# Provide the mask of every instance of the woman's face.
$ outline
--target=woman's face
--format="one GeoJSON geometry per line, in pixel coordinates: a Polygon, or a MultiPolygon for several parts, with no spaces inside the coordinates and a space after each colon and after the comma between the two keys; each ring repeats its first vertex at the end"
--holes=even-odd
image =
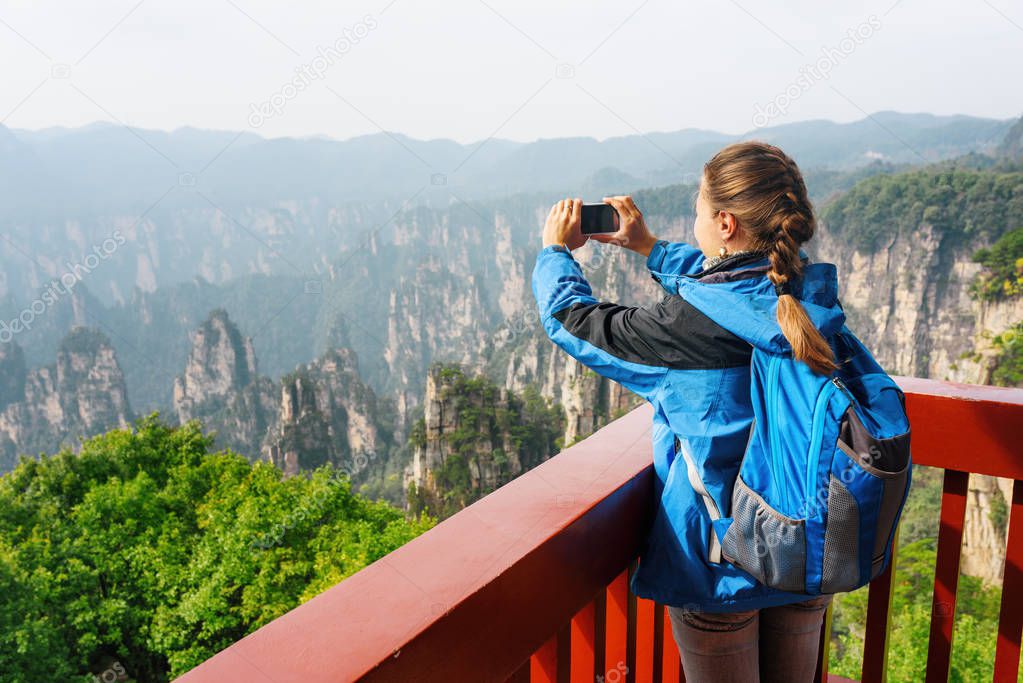
{"type": "Polygon", "coordinates": [[[749,248],[748,237],[733,214],[725,211],[715,211],[705,195],[704,188],[704,181],[702,178],[696,202],[696,218],[694,224],[694,232],[698,246],[706,257],[718,256],[722,246],[726,247],[728,253],[749,248]]]}
{"type": "Polygon", "coordinates": [[[721,222],[712,209],[704,194],[704,183],[702,179],[696,201],[696,216],[694,224],[694,232],[697,243],[702,252],[708,257],[717,255],[723,243],[721,235],[721,222]]]}

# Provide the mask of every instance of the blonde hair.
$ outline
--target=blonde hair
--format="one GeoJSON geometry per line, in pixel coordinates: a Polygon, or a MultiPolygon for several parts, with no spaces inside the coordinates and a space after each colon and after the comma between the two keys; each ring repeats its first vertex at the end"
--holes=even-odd
{"type": "Polygon", "coordinates": [[[714,212],[725,211],[734,215],[751,240],[750,248],[766,252],[771,263],[767,276],[779,290],[777,318],[782,332],[792,348],[793,357],[804,362],[817,373],[829,374],[836,368],[834,352],[812,322],[798,299],[786,291],[784,285],[801,277],[803,265],[799,255],[799,246],[812,238],[816,228],[816,221],[802,175],[795,162],[779,148],[763,142],[749,141],[732,144],[722,149],[705,164],[703,174],[703,191],[714,212]]]}

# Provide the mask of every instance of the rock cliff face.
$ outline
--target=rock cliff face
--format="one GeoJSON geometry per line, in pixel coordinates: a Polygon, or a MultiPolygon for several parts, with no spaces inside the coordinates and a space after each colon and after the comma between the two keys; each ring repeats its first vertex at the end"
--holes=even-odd
{"type": "Polygon", "coordinates": [[[562,442],[569,445],[593,432],[640,403],[641,399],[618,384],[600,376],[554,346],[545,335],[532,333],[513,350],[508,359],[503,386],[512,391],[519,392],[530,386],[537,386],[543,396],[551,399],[561,406],[565,416],[562,442]]]}
{"type": "Polygon", "coordinates": [[[258,367],[251,340],[243,337],[224,310],[215,310],[193,336],[191,352],[183,375],[175,379],[174,387],[174,410],[181,423],[196,419],[200,420],[205,428],[217,434],[219,447],[228,447],[251,458],[257,457],[259,445],[265,436],[276,409],[273,381],[258,375],[258,367]]]}
{"type": "Polygon", "coordinates": [[[963,573],[978,577],[991,584],[1001,583],[1004,567],[1008,512],[1012,491],[1012,482],[984,475],[970,474],[961,567],[963,573]]]}
{"type": "Polygon", "coordinates": [[[10,404],[24,401],[28,373],[22,348],[17,343],[8,343],[0,345],[0,411],[5,410],[10,404]]]}
{"type": "Polygon", "coordinates": [[[75,448],[81,439],[113,428],[127,425],[132,418],[123,375],[109,340],[100,332],[85,328],[76,328],[63,340],[54,365],[31,370],[26,369],[22,350],[14,342],[0,346],[0,471],[5,471],[14,465],[19,454],[31,454],[43,451],[53,452],[62,447],[75,448]]]}
{"type": "Polygon", "coordinates": [[[105,257],[88,275],[89,289],[104,302],[126,302],[135,290],[151,293],[162,287],[199,278],[217,284],[246,275],[289,272],[298,267],[311,273],[328,267],[344,237],[370,228],[394,210],[388,203],[345,204],[327,207],[317,200],[285,201],[271,207],[258,200],[227,215],[184,187],[179,189],[179,201],[162,205],[142,221],[136,213],[99,212],[83,207],[83,214],[64,220],[14,226],[14,242],[0,246],[0,254],[9,270],[7,278],[0,278],[0,303],[13,291],[35,291],[81,264],[85,256],[97,250],[105,257]],[[14,244],[39,256],[31,261],[16,258],[14,244]],[[255,239],[239,232],[239,224],[256,235],[255,239]]]}
{"type": "MultiPolygon", "coordinates": [[[[347,348],[333,348],[312,363],[303,365],[277,383],[259,374],[251,339],[245,338],[223,310],[215,310],[194,335],[186,371],[175,381],[174,406],[180,422],[198,418],[208,430],[216,431],[218,447],[230,447],[252,459],[267,458],[290,475],[328,463],[349,468],[355,458],[376,458],[380,449],[386,450],[394,443],[392,408],[389,402],[378,400],[374,392],[360,379],[355,353],[347,348]]],[[[344,344],[345,335],[335,332],[333,340],[344,344]]]]}
{"type": "Polygon", "coordinates": [[[175,408],[182,422],[189,420],[196,406],[210,400],[221,399],[237,392],[250,384],[257,376],[257,364],[251,340],[243,338],[237,328],[230,321],[225,310],[219,309],[212,313],[205,323],[197,330],[193,339],[192,349],[183,377],[176,378],[174,390],[175,408]]]}
{"type": "Polygon", "coordinates": [[[379,400],[374,391],[361,381],[354,352],[348,349],[333,349],[316,361],[301,368],[281,381],[279,411],[275,422],[270,428],[262,448],[268,458],[289,475],[328,463],[344,468],[355,478],[371,463],[379,464],[387,458],[394,443],[393,424],[393,408],[389,402],[379,400]]]}
{"type": "Polygon", "coordinates": [[[954,247],[943,244],[948,238],[929,224],[922,224],[911,234],[896,233],[875,252],[864,254],[850,248],[847,242],[824,227],[817,241],[815,253],[818,260],[836,263],[840,274],[841,298],[851,328],[866,340],[884,367],[892,373],[974,383],[989,382],[990,336],[1002,332],[1023,318],[1023,298],[994,302],[976,301],[969,295],[969,285],[982,268],[971,260],[973,251],[987,245],[980,241],[954,247]],[[979,350],[982,358],[970,359],[979,350]]]}
{"type": "Polygon", "coordinates": [[[401,425],[408,425],[409,410],[419,404],[422,394],[420,388],[428,367],[433,361],[453,362],[480,369],[483,360],[479,352],[486,344],[492,324],[492,314],[484,299],[482,283],[477,275],[455,276],[447,269],[439,258],[432,258],[420,264],[409,276],[401,278],[398,285],[390,294],[388,324],[384,358],[391,378],[401,396],[401,425]]]}

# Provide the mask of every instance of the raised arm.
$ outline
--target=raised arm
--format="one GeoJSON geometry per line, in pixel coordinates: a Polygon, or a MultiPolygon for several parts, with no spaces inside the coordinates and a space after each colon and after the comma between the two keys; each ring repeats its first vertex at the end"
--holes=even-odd
{"type": "Polygon", "coordinates": [[[579,265],[564,246],[554,245],[543,248],[538,256],[532,278],[532,285],[544,329],[549,338],[564,351],[597,373],[615,381],[648,400],[655,394],[666,371],[643,339],[635,325],[638,309],[597,301],[579,265]]]}
{"type": "Polygon", "coordinates": [[[548,246],[538,256],[532,279],[532,285],[545,331],[555,344],[595,372],[620,383],[649,401],[660,390],[662,381],[669,370],[716,369],[749,363],[750,345],[718,325],[678,295],[665,296],[658,303],[641,308],[597,301],[579,265],[563,246],[548,246]]]}

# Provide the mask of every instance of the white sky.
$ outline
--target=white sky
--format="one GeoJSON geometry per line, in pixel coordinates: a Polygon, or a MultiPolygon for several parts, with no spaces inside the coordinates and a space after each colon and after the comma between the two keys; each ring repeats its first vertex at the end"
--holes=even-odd
{"type": "Polygon", "coordinates": [[[879,0],[842,4],[817,0],[760,1],[593,0],[554,3],[535,0],[342,1],[194,0],[0,1],[0,122],[11,128],[77,126],[103,119],[146,128],[171,129],[186,125],[229,130],[251,129],[266,137],[317,135],[345,138],[386,129],[419,138],[448,137],[465,143],[493,135],[516,140],[583,135],[601,137],[698,126],[736,134],[751,129],[755,108],[778,97],[828,46],[838,48],[846,33],[876,17],[871,36],[835,61],[830,76],[800,90],[785,114],[770,123],[822,118],[848,122],[880,110],[1013,118],[1023,113],[1023,5],[1017,0],[879,0]],[[316,47],[329,45],[367,17],[376,26],[307,88],[286,101],[282,111],[251,127],[250,104],[266,101],[316,55],[316,47]],[[572,78],[555,78],[557,64],[573,64],[572,78]]]}

